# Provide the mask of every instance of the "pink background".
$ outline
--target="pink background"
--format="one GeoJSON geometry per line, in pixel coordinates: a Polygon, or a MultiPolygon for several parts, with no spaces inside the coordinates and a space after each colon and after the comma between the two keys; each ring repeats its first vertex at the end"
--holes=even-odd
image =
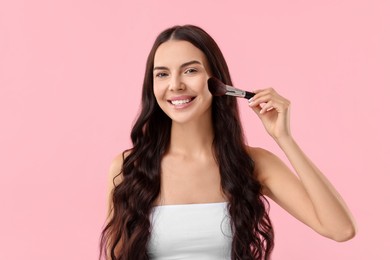
{"type": "MultiPolygon", "coordinates": [[[[327,175],[346,200],[355,216],[359,227],[357,238],[345,243],[337,243],[319,236],[272,203],[271,215],[277,234],[274,259],[390,259],[389,246],[389,145],[388,89],[390,85],[390,6],[388,1],[209,1],[172,1],[34,0],[0,0],[0,155],[1,165],[0,210],[0,259],[41,259],[74,260],[97,259],[98,240],[106,211],[106,186],[108,168],[113,157],[130,146],[129,131],[139,107],[140,92],[146,58],[155,37],[163,29],[171,25],[193,23],[206,29],[219,44],[227,59],[236,86],[246,90],[272,86],[292,101],[292,127],[295,137],[306,152],[327,175]]],[[[260,121],[241,99],[241,112],[248,141],[251,145],[264,147],[285,158],[264,131],[260,121]]]]}

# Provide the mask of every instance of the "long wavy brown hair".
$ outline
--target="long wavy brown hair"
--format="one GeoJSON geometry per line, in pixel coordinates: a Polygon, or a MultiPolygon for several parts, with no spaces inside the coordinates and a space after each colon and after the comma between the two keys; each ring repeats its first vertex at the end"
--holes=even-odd
{"type": "MultiPolygon", "coordinates": [[[[131,132],[133,147],[123,153],[123,163],[121,173],[124,179],[112,191],[112,208],[108,219],[102,232],[100,244],[100,259],[104,256],[113,260],[139,260],[149,259],[147,249],[152,227],[149,218],[153,206],[160,193],[161,174],[161,161],[167,150],[170,142],[171,120],[159,107],[153,93],[153,76],[154,58],[157,48],[163,43],[171,39],[188,41],[203,52],[207,58],[213,76],[227,84],[232,85],[230,74],[225,60],[215,41],[201,28],[191,25],[177,26],[167,29],[158,35],[148,57],[147,61],[142,93],[142,108],[131,132]],[[128,156],[124,156],[127,151],[131,151],[128,156]]],[[[230,216],[233,233],[231,259],[237,260],[256,259],[269,259],[274,243],[274,233],[268,214],[269,203],[262,194],[262,187],[254,174],[254,163],[247,151],[241,126],[236,98],[227,96],[213,97],[212,106],[212,120],[215,134],[213,142],[213,150],[215,159],[218,164],[221,178],[221,187],[228,200],[228,209],[230,216]]]]}

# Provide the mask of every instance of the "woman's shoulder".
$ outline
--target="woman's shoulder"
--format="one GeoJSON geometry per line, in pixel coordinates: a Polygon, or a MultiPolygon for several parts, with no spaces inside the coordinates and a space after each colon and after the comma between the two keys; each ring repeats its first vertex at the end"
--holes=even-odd
{"type": "Polygon", "coordinates": [[[123,178],[122,172],[123,164],[123,163],[125,159],[131,152],[131,150],[130,149],[122,152],[115,156],[111,163],[110,167],[109,168],[109,178],[110,182],[116,186],[122,182],[123,178]]]}
{"type": "Polygon", "coordinates": [[[257,147],[246,146],[247,151],[250,156],[255,163],[258,163],[263,164],[268,162],[268,160],[273,158],[277,156],[271,152],[270,151],[263,148],[257,147]]]}
{"type": "Polygon", "coordinates": [[[110,168],[109,166],[108,183],[108,188],[107,201],[108,211],[107,216],[109,219],[112,215],[113,205],[112,195],[115,188],[117,186],[122,182],[123,178],[122,171],[124,159],[130,154],[130,150],[127,150],[115,156],[111,163],[110,168]]]}
{"type": "Polygon", "coordinates": [[[253,147],[247,146],[247,151],[249,155],[254,162],[255,166],[255,172],[260,182],[264,183],[269,176],[275,169],[276,167],[282,163],[282,162],[279,157],[278,157],[273,153],[263,148],[257,147],[253,147]]]}

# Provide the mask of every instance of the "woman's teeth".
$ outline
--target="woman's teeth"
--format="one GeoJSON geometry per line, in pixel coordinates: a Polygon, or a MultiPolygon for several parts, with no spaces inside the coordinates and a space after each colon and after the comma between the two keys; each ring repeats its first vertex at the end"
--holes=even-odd
{"type": "Polygon", "coordinates": [[[173,100],[170,102],[174,105],[180,105],[188,103],[192,100],[190,99],[186,99],[182,100],[173,100]]]}

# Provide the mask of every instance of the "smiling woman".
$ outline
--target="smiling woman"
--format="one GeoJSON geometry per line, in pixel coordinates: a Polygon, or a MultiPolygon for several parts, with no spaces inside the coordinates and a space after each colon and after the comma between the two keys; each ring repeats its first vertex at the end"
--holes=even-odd
{"type": "Polygon", "coordinates": [[[191,122],[196,125],[203,123],[212,123],[199,121],[205,118],[211,118],[211,110],[212,96],[207,87],[207,79],[211,77],[207,60],[203,52],[187,41],[171,40],[160,45],[156,52],[154,60],[154,73],[153,88],[156,99],[161,109],[174,121],[179,123],[191,122]],[[209,115],[204,117],[205,112],[209,115]],[[172,57],[178,57],[173,60],[172,57]]]}
{"type": "Polygon", "coordinates": [[[301,150],[294,140],[289,129],[289,101],[272,89],[256,90],[248,105],[257,114],[264,127],[286,155],[295,171],[296,175],[277,157],[264,149],[250,147],[245,143],[239,116],[236,98],[231,96],[212,96],[208,89],[207,80],[212,76],[228,85],[232,85],[229,71],[223,55],[214,40],[201,28],[190,25],[172,27],[162,32],[157,38],[148,57],[142,93],[142,109],[132,129],[131,136],[133,147],[122,153],[113,161],[110,172],[109,214],[101,239],[101,255],[109,259],[269,259],[274,245],[274,233],[268,214],[268,196],[296,218],[320,234],[338,241],[346,241],[354,236],[355,228],[352,218],[344,202],[326,178],[301,150]]]}

